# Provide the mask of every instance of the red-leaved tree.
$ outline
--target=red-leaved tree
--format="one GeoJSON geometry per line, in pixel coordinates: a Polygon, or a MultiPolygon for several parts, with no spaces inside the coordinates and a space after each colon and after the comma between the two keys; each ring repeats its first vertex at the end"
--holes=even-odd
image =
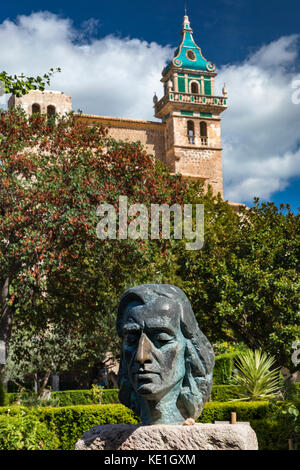
{"type": "Polygon", "coordinates": [[[138,282],[173,281],[175,269],[171,240],[99,240],[95,230],[99,219],[96,214],[96,208],[101,203],[113,204],[117,208],[120,194],[128,196],[128,203],[168,203],[183,203],[187,187],[180,176],[173,176],[146,153],[138,143],[116,142],[108,137],[106,129],[98,125],[88,125],[73,115],[49,120],[46,116],[34,115],[29,118],[20,110],[12,110],[0,114],[0,273],[1,307],[0,338],[8,347],[14,320],[19,326],[35,325],[37,329],[42,328],[49,322],[62,321],[78,332],[99,329],[100,336],[112,333],[111,326],[109,332],[105,330],[103,318],[114,310],[118,297],[124,288],[138,282]]]}

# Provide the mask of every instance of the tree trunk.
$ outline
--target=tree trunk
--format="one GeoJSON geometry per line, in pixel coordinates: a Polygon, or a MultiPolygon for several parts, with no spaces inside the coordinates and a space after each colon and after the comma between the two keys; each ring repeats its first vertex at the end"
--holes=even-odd
{"type": "Polygon", "coordinates": [[[51,370],[49,370],[46,372],[41,385],[39,388],[38,393],[38,398],[41,398],[45,389],[45,388],[47,385],[49,378],[51,374],[51,370]]]}
{"type": "MultiPolygon", "coordinates": [[[[8,304],[9,288],[10,282],[10,278],[8,277],[2,282],[1,289],[1,308],[2,306],[0,321],[0,340],[4,341],[5,345],[6,353],[6,358],[8,354],[9,342],[11,334],[13,319],[13,310],[8,304]]],[[[4,366],[4,365],[0,363],[0,377],[4,366]]]]}

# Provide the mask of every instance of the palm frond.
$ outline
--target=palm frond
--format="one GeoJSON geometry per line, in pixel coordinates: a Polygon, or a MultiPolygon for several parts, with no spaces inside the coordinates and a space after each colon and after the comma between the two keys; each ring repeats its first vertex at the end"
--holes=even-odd
{"type": "Polygon", "coordinates": [[[236,360],[236,366],[238,370],[236,377],[236,382],[240,389],[240,391],[236,394],[240,397],[232,401],[249,400],[260,400],[274,398],[280,390],[280,381],[279,368],[274,368],[275,361],[274,357],[268,355],[260,350],[250,351],[252,350],[248,350],[239,355],[236,360]]]}

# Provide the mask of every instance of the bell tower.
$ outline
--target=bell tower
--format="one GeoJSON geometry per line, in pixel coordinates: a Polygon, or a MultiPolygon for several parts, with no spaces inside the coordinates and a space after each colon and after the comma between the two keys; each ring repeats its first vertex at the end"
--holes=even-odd
{"type": "Polygon", "coordinates": [[[185,14],[181,33],[182,37],[181,43],[174,53],[174,57],[162,72],[162,81],[164,88],[164,96],[159,100],[154,96],[155,117],[160,118],[165,124],[165,162],[173,173],[181,173],[184,177],[199,178],[203,181],[206,188],[210,184],[215,195],[220,192],[223,196],[223,186],[221,149],[221,120],[220,115],[227,107],[227,91],[225,85],[222,91],[223,96],[215,96],[214,88],[215,68],[214,64],[206,60],[202,54],[201,50],[194,41],[193,35],[188,16],[185,14]]]}

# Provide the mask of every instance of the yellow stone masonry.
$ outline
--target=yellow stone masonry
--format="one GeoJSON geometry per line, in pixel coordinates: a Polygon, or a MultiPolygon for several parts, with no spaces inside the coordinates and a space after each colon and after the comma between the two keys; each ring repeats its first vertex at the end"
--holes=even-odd
{"type": "Polygon", "coordinates": [[[164,159],[165,149],[165,124],[157,122],[110,117],[82,114],[77,119],[90,123],[97,123],[106,126],[109,130],[109,135],[117,140],[122,140],[134,142],[140,141],[145,148],[147,152],[156,158],[162,160],[164,159]]]}
{"type": "MultiPolygon", "coordinates": [[[[106,126],[109,130],[109,135],[115,139],[135,142],[140,141],[148,153],[167,164],[172,173],[180,173],[185,177],[202,179],[206,187],[210,184],[215,194],[219,192],[223,195],[220,118],[216,116],[209,118],[204,118],[196,115],[192,117],[182,115],[175,109],[171,117],[164,122],[139,120],[84,114],[77,115],[79,120],[89,123],[97,123],[106,126]],[[194,124],[194,143],[189,143],[187,132],[188,121],[192,120],[194,124]],[[201,141],[200,128],[200,122],[205,122],[207,126],[207,142],[201,141]]],[[[60,92],[46,91],[42,92],[35,90],[20,98],[12,96],[9,101],[9,108],[21,105],[30,116],[34,110],[34,105],[38,105],[41,113],[47,113],[48,107],[53,107],[58,114],[63,114],[72,110],[72,96],[60,92]]]]}

